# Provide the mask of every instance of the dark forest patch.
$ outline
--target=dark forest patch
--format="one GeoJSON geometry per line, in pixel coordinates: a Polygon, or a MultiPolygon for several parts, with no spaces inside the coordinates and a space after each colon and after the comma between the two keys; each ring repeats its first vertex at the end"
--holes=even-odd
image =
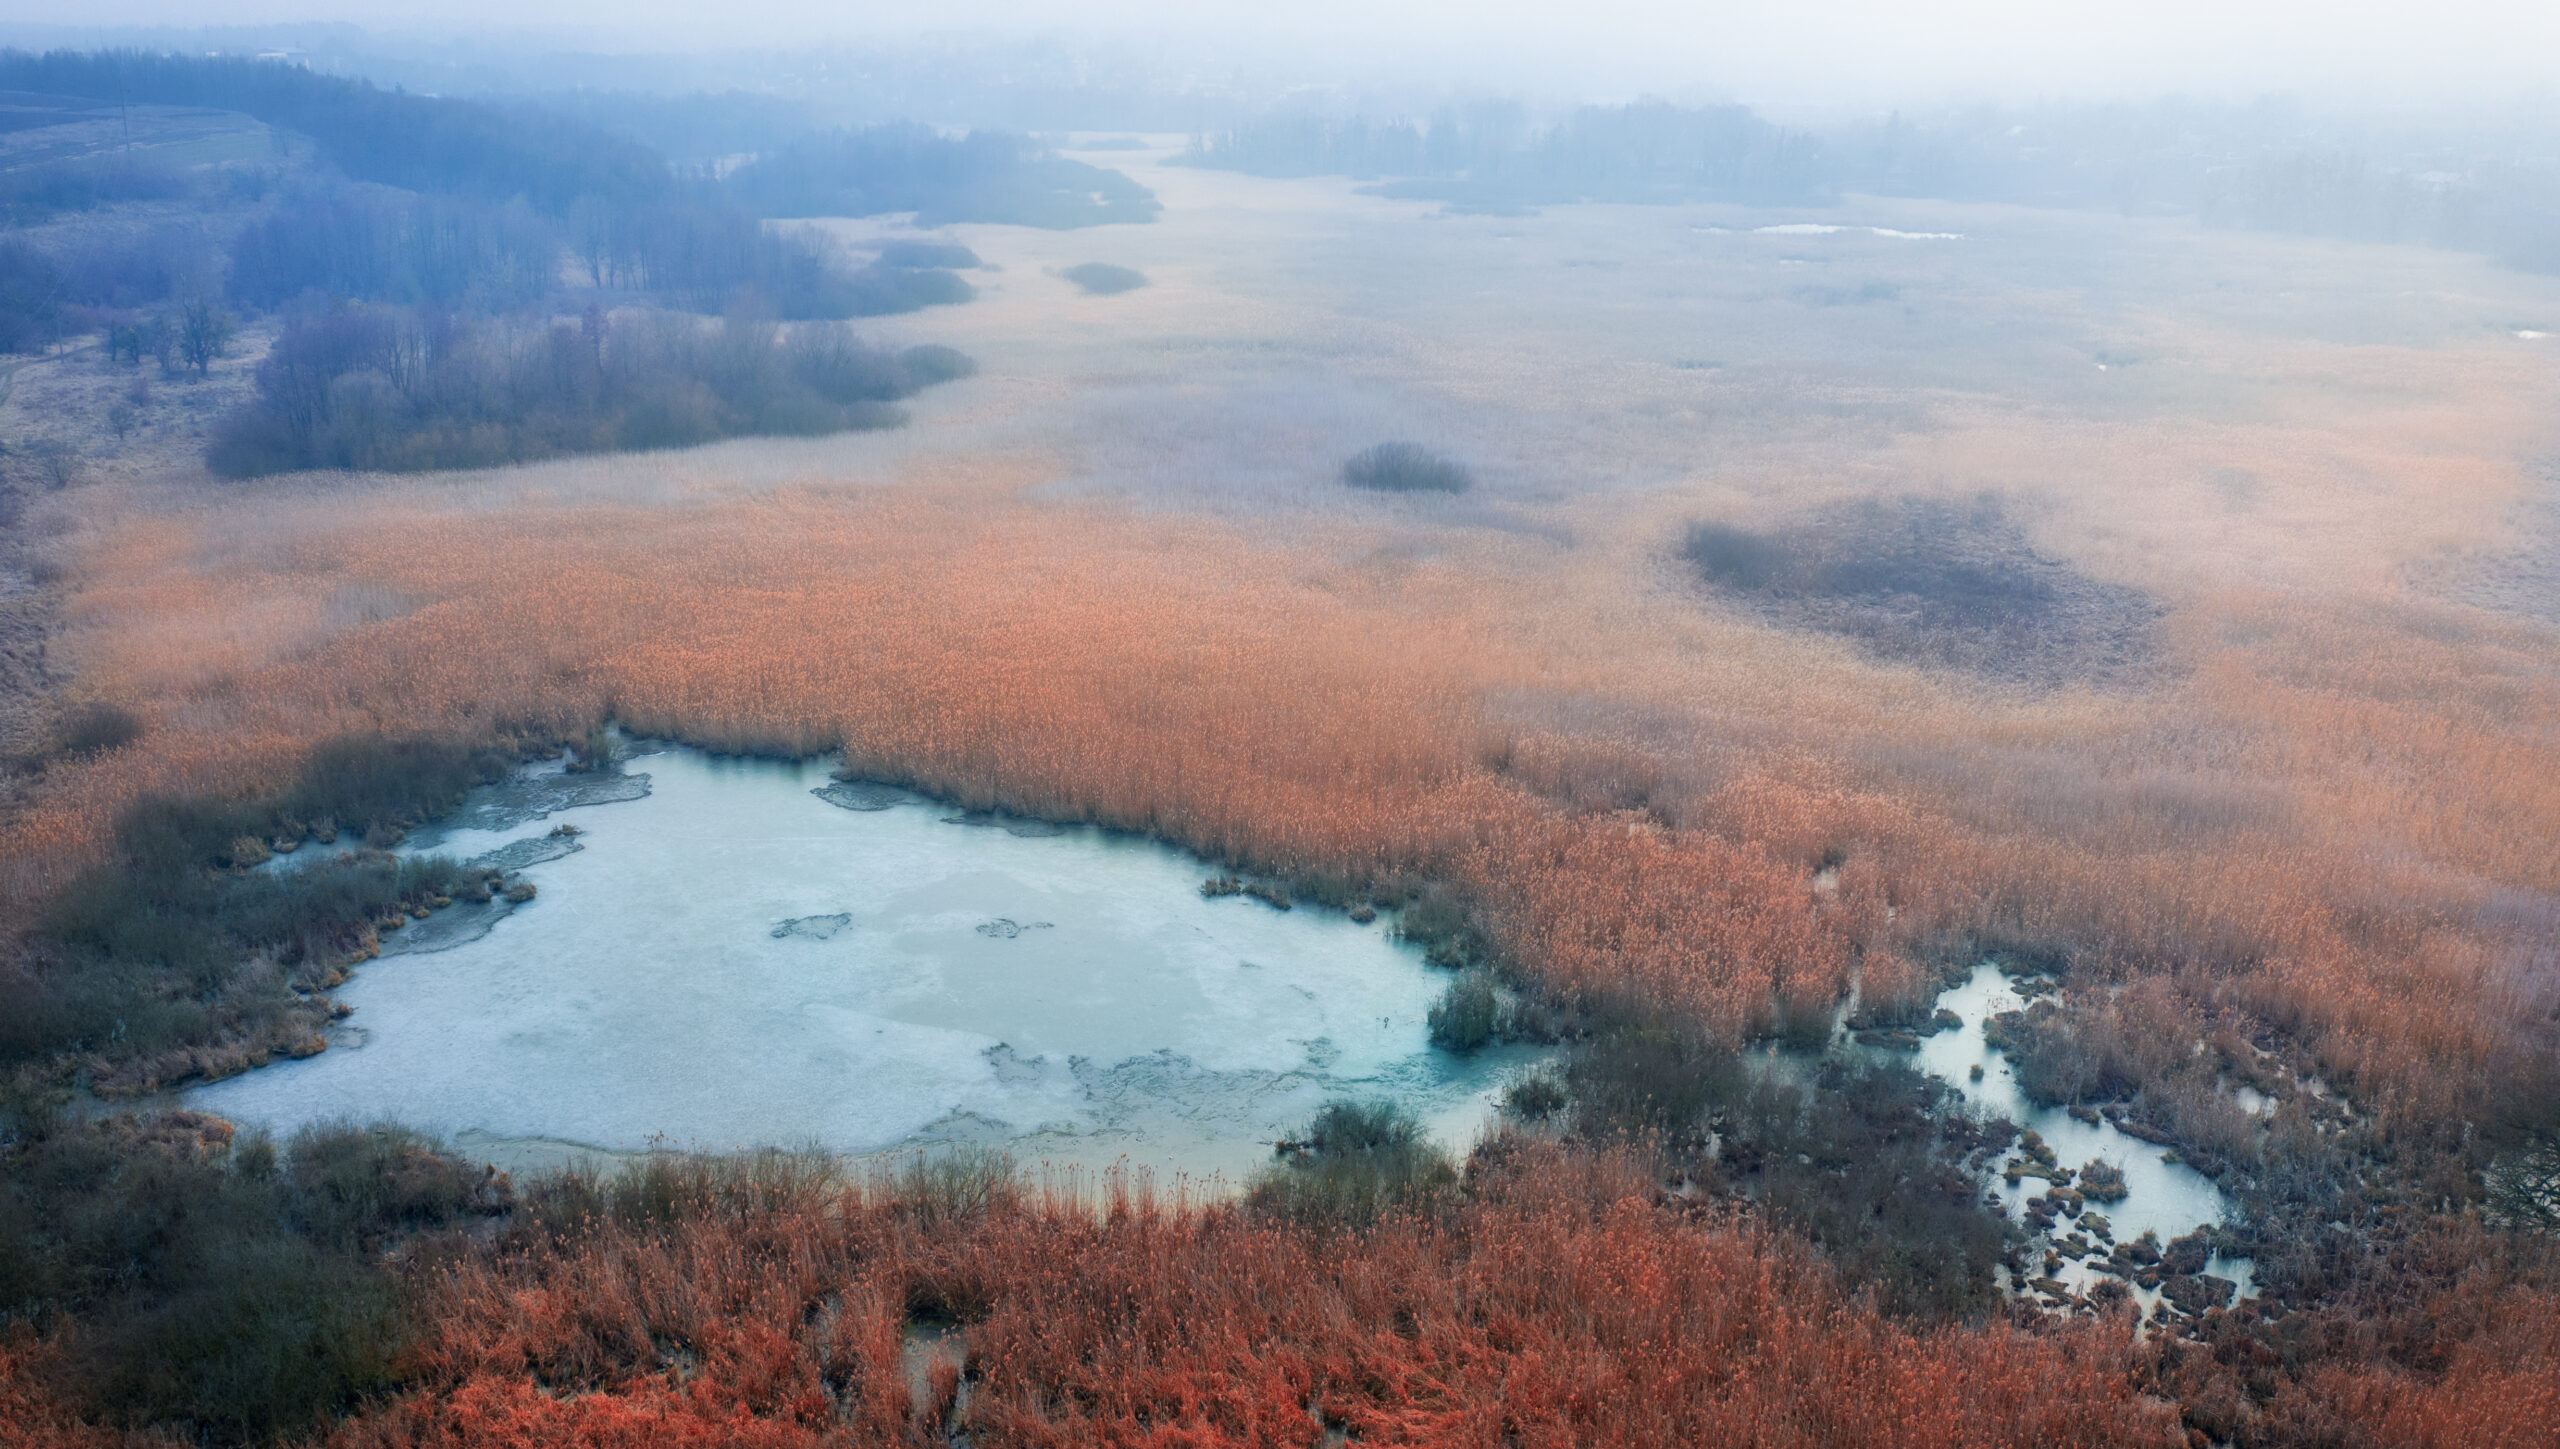
{"type": "Polygon", "coordinates": [[[1907,497],[1837,505],[1764,533],[1713,522],[1691,525],[1680,552],[1710,586],[1785,627],[1814,629],[1854,639],[1874,656],[2046,687],[2113,679],[2149,659],[2159,606],[2138,590],[2093,579],[2065,562],[2040,554],[1995,498],[1968,503],[1907,497]]]}
{"type": "Polygon", "coordinates": [[[1397,441],[1377,444],[1352,457],[1343,467],[1342,478],[1346,485],[1371,491],[1408,493],[1423,492],[1462,493],[1472,486],[1472,474],[1463,464],[1415,443],[1397,441]]]}

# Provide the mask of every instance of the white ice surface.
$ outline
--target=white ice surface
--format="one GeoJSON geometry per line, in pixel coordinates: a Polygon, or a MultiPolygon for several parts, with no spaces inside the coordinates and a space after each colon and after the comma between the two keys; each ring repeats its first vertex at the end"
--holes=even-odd
{"type": "MultiPolygon", "coordinates": [[[[337,995],[355,1011],[332,1050],[197,1089],[190,1105],[282,1132],[329,1117],[393,1118],[474,1144],[549,1142],[618,1151],[819,1145],[856,1154],[953,1139],[1007,1147],[1020,1159],[1240,1176],[1330,1096],[1402,1099],[1461,1150],[1522,1055],[1495,1053],[1461,1061],[1427,1047],[1424,1015],[1446,980],[1388,934],[1329,911],[1199,895],[1204,865],[1170,848],[1089,829],[1030,839],[990,826],[947,823],[951,809],[917,799],[875,812],[843,809],[812,796],[824,770],[667,751],[629,762],[653,782],[647,799],[573,810],[583,850],[527,870],[540,895],[475,942],[366,964],[337,995]],[[844,914],[833,934],[774,934],[784,921],[844,914]]],[[[465,857],[558,823],[540,819],[511,831],[453,831],[436,849],[465,857]]]]}

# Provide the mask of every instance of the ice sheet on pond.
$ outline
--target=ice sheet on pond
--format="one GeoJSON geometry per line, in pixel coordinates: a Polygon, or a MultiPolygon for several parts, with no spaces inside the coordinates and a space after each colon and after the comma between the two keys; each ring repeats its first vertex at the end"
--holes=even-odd
{"type": "Polygon", "coordinates": [[[362,1032],[326,1052],[197,1089],[192,1105],[281,1131],[327,1117],[395,1118],[472,1143],[566,1143],[613,1150],[818,1145],[857,1154],[951,1140],[1007,1146],[1020,1158],[1241,1177],[1329,1097],[1398,1098],[1462,1148],[1526,1053],[1454,1058],[1427,1047],[1424,1014],[1447,980],[1376,923],[1198,893],[1207,866],[1169,847],[1083,827],[1037,835],[900,792],[830,791],[823,769],[665,752],[645,758],[649,781],[613,805],[581,811],[575,851],[560,851],[543,814],[518,809],[526,791],[438,833],[436,849],[464,859],[506,858],[539,888],[536,900],[489,921],[478,938],[361,967],[339,994],[362,1032]]]}

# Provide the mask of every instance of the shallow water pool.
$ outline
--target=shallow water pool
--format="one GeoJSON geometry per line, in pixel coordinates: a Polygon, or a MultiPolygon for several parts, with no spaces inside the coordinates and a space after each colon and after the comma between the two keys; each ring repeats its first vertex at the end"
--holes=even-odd
{"type": "Polygon", "coordinates": [[[512,911],[453,908],[398,934],[336,994],[354,1012],[327,1052],[196,1089],[190,1105],[282,1132],[329,1117],[392,1118],[447,1135],[462,1149],[515,1169],[600,1153],[813,1145],[856,1155],[962,1142],[1004,1148],[1020,1160],[1239,1180],[1330,1097],[1398,1099],[1461,1152],[1488,1120],[1501,1087],[1535,1058],[1525,1050],[1454,1057],[1428,1046],[1424,1016],[1447,980],[1391,935],[1389,917],[1361,926],[1338,912],[1200,895],[1204,864],[1167,846],[1101,830],[972,817],[905,792],[832,785],[823,767],[726,760],[669,749],[631,759],[617,800],[582,806],[556,775],[485,792],[427,847],[467,859],[501,852],[540,893],[512,911]]]}
{"type": "MultiPolygon", "coordinates": [[[[2212,1180],[2185,1164],[2166,1160],[2160,1147],[2131,1137],[2103,1118],[2095,1126],[2072,1117],[2063,1108],[2033,1106],[2020,1086],[2006,1054],[1987,1045],[1983,1030],[1990,1017],[2027,1004],[1996,966],[1983,962],[1961,983],[1941,994],[1936,1005],[1959,1016],[1962,1026],[1921,1039],[1915,1066],[1955,1086],[1970,1103],[2040,1134],[2061,1166],[2076,1170],[2091,1160],[2104,1160],[2123,1173],[2128,1194],[2119,1202],[2090,1204],[2109,1221],[2113,1241],[2130,1242],[2149,1230],[2163,1243],[2224,1221],[2228,1204],[2212,1180]]],[[[1994,1175],[1989,1187],[2013,1217],[2023,1218],[2026,1200],[2045,1191],[2045,1182],[2029,1176],[2013,1187],[1994,1175]]],[[[2252,1278],[2249,1260],[2215,1255],[2204,1271],[2234,1281],[2239,1299],[2251,1295],[2252,1278]]],[[[2083,1293],[2101,1276],[2085,1263],[2066,1256],[2052,1277],[2083,1293]]],[[[2148,1305],[2157,1295],[2142,1291],[2136,1296],[2148,1305]]]]}

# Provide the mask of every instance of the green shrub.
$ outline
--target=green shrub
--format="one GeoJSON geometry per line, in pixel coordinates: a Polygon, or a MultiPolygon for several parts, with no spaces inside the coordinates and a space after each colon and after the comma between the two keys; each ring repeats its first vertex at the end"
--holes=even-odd
{"type": "Polygon", "coordinates": [[[320,1427],[330,1414],[389,1386],[403,1327],[392,1286],[378,1269],[288,1237],[254,1236],[221,1245],[162,1294],[124,1304],[101,1325],[88,1383],[90,1398],[110,1418],[138,1425],[174,1420],[220,1442],[261,1442],[320,1427]]]}
{"type": "Polygon", "coordinates": [[[2014,1127],[1967,1117],[1953,1091],[1905,1065],[1856,1065],[1828,1059],[1810,1068],[1753,1069],[1733,1049],[1647,1025],[1623,1024],[1580,1043],[1566,1066],[1579,1134],[1642,1140],[1700,1181],[1719,1180],[1757,1200],[1772,1219],[1816,1241],[1850,1281],[1873,1284],[1887,1308],[1931,1317],[1987,1313],[2000,1302],[1994,1271],[2013,1239],[2006,1218],[1981,1206],[1983,1156],[2014,1139],[2014,1127]]]}
{"type": "Polygon", "coordinates": [[[83,1052],[112,1065],[183,1047],[257,1038],[303,1006],[292,991],[291,972],[341,958],[388,912],[451,895],[463,886],[463,868],[450,860],[353,853],[284,870],[241,870],[272,836],[302,837],[311,821],[334,821],[350,830],[396,830],[450,809],[471,785],[501,776],[512,761],[440,739],[364,737],[330,740],[315,749],[295,786],[267,802],[147,798],[130,808],[117,826],[114,858],[78,876],[44,911],[37,924],[43,964],[0,973],[0,1066],[83,1052]]]}
{"type": "Polygon", "coordinates": [[[1675,1145],[1703,1141],[1709,1109],[1739,1095],[1745,1075],[1734,1051],[1692,1035],[1654,1026],[1623,1024],[1581,1043],[1566,1062],[1566,1079],[1579,1106],[1584,1130],[1599,1135],[1654,1137],[1675,1145]]]}
{"type": "Polygon", "coordinates": [[[1475,925],[1472,914],[1455,894],[1439,886],[1428,887],[1405,904],[1395,926],[1396,937],[1424,947],[1426,963],[1445,969],[1456,969],[1480,963],[1489,955],[1485,939],[1475,925]]]}

